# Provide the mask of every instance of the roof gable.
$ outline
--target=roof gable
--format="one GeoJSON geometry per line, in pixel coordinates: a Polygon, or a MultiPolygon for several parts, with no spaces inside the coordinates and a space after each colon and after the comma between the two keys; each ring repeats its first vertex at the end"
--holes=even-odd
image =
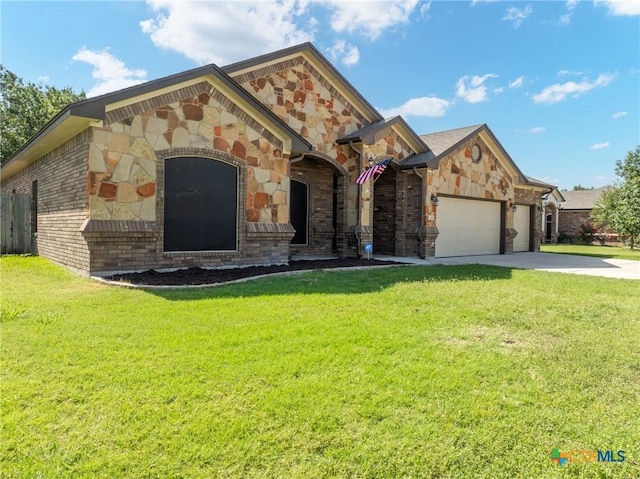
{"type": "Polygon", "coordinates": [[[311,151],[310,144],[231,79],[216,65],[211,64],[92,98],[71,104],[62,110],[5,162],[0,171],[3,180],[10,177],[90,126],[112,121],[113,112],[126,110],[127,105],[144,102],[174,90],[206,81],[224,94],[278,137],[289,144],[291,151],[300,152],[311,151]]]}
{"type": "Polygon", "coordinates": [[[435,154],[435,157],[423,163],[418,164],[415,160],[411,162],[406,162],[402,166],[406,168],[413,167],[427,167],[431,169],[437,169],[441,160],[447,159],[447,156],[475,136],[479,137],[494,153],[496,157],[513,176],[517,183],[527,184],[526,177],[521,171],[490,129],[487,124],[481,124],[422,135],[420,137],[435,154]]]}
{"type": "Polygon", "coordinates": [[[281,69],[290,67],[299,62],[305,62],[308,70],[314,72],[326,82],[326,86],[331,87],[338,100],[349,105],[362,116],[367,123],[379,121],[383,119],[380,114],[364,97],[312,44],[308,42],[239,62],[223,67],[223,71],[240,84],[255,77],[264,76],[271,74],[281,69]]]}
{"type": "Polygon", "coordinates": [[[428,152],[429,148],[423,141],[399,115],[391,118],[381,120],[370,124],[360,129],[337,140],[337,143],[344,144],[351,142],[361,142],[365,144],[370,144],[375,142],[379,136],[384,134],[387,130],[392,129],[399,137],[403,139],[415,154],[428,152]]]}

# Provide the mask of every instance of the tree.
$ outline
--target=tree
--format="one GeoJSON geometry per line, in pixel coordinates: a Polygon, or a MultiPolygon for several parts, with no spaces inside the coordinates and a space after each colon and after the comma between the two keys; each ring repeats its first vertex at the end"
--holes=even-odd
{"type": "Polygon", "coordinates": [[[573,187],[573,191],[578,191],[591,190],[594,188],[592,187],[585,187],[579,184],[573,187]]]}
{"type": "Polygon", "coordinates": [[[26,141],[34,135],[52,118],[61,110],[69,104],[86,98],[84,92],[74,93],[70,86],[60,89],[50,86],[37,85],[33,83],[27,83],[0,64],[0,162],[3,162],[19,149],[26,141]]]}
{"type": "Polygon", "coordinates": [[[601,197],[596,203],[592,214],[593,218],[598,225],[612,229],[617,232],[623,242],[628,243],[632,250],[640,241],[640,145],[633,151],[629,151],[624,161],[620,160],[616,162],[615,174],[622,179],[612,187],[604,191],[601,197]]]}

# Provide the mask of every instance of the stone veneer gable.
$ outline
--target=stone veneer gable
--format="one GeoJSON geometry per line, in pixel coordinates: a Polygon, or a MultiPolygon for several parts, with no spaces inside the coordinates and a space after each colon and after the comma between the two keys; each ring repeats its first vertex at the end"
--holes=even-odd
{"type": "Polygon", "coordinates": [[[105,128],[93,128],[89,150],[87,187],[90,215],[92,220],[156,221],[158,152],[170,150],[176,151],[190,148],[205,152],[205,157],[211,157],[213,152],[219,151],[238,159],[247,165],[247,188],[245,194],[248,221],[289,223],[288,205],[283,200],[288,193],[289,183],[288,157],[283,152],[282,142],[207,82],[197,84],[114,110],[109,112],[105,128]]]}
{"type": "Polygon", "coordinates": [[[342,164],[348,159],[343,149],[337,147],[336,140],[363,127],[367,122],[365,118],[314,66],[301,56],[264,67],[239,75],[234,78],[241,86],[314,146],[317,151],[335,158],[342,164]]]}
{"type": "Polygon", "coordinates": [[[466,141],[444,159],[440,161],[437,169],[429,171],[427,183],[433,193],[459,196],[482,199],[504,201],[514,201],[514,190],[513,179],[497,158],[481,139],[475,137],[466,141]],[[482,158],[478,163],[474,163],[471,158],[471,146],[474,142],[480,144],[482,151],[482,158]]]}

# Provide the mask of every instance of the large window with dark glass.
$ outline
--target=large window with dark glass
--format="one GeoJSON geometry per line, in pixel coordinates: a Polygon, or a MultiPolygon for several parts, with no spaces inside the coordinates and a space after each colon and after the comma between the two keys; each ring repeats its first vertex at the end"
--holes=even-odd
{"type": "Polygon", "coordinates": [[[196,157],[169,158],[165,162],[164,234],[164,250],[168,252],[187,251],[210,251],[235,250],[237,246],[238,186],[238,168],[228,163],[211,159],[196,157]]]}

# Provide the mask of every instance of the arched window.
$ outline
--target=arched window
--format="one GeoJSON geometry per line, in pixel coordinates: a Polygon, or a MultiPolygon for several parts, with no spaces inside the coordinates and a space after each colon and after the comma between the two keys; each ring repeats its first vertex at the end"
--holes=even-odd
{"type": "Polygon", "coordinates": [[[164,252],[209,251],[225,251],[237,249],[238,188],[238,168],[228,163],[207,158],[195,157],[168,158],[165,163],[164,230],[164,252]]]}

